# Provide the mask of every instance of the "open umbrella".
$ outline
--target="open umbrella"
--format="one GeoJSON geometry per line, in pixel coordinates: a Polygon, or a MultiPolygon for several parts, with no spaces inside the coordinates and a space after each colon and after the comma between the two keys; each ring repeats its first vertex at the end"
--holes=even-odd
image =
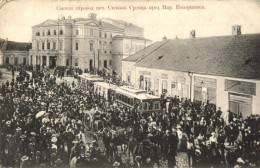
{"type": "Polygon", "coordinates": [[[36,118],[38,118],[42,116],[47,112],[45,111],[41,111],[36,114],[36,118]]]}

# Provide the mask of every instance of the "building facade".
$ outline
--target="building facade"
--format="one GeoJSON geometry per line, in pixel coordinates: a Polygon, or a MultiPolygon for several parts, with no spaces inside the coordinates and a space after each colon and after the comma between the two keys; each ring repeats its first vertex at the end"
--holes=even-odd
{"type": "Polygon", "coordinates": [[[4,40],[2,40],[1,45],[0,56],[1,58],[0,65],[17,65],[21,64],[25,65],[29,63],[29,49],[31,48],[31,44],[29,43],[23,43],[11,41],[8,41],[8,39],[4,40]]]}
{"type": "MultiPolygon", "coordinates": [[[[211,103],[216,105],[216,108],[221,107],[225,115],[228,110],[240,114],[245,117],[251,114],[260,114],[259,110],[260,94],[260,62],[259,58],[260,34],[255,34],[241,35],[241,27],[235,27],[232,28],[232,36],[213,37],[203,38],[197,38],[193,36],[189,39],[185,39],[165,40],[154,43],[143,50],[123,60],[122,67],[122,79],[137,88],[140,88],[152,92],[152,94],[159,96],[164,92],[168,96],[177,96],[180,98],[185,98],[204,103],[211,103]],[[234,28],[237,30],[237,35],[235,32],[234,28]]],[[[190,32],[196,34],[193,30],[190,32]]]]}
{"type": "Polygon", "coordinates": [[[104,68],[113,69],[120,74],[121,72],[121,65],[119,69],[116,65],[122,63],[119,62],[113,66],[112,60],[116,54],[124,55],[123,50],[119,51],[119,46],[123,46],[123,41],[118,42],[118,37],[131,37],[132,39],[139,38],[137,42],[133,41],[133,46],[138,45],[138,51],[144,48],[142,41],[147,41],[143,37],[143,29],[133,24],[118,20],[115,20],[106,18],[97,20],[96,14],[90,13],[88,18],[78,18],[72,19],[70,16],[66,19],[65,17],[61,17],[57,20],[47,20],[40,24],[32,27],[32,48],[30,51],[30,55],[29,64],[35,65],[48,66],[53,69],[56,66],[71,66],[89,70],[98,69],[100,70],[104,68]]]}

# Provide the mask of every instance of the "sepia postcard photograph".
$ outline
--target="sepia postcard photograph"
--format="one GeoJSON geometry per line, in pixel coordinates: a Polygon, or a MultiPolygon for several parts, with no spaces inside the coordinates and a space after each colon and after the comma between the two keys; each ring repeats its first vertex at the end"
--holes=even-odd
{"type": "Polygon", "coordinates": [[[77,0],[0,0],[0,168],[179,168],[241,168],[260,167],[260,0],[77,0]]]}

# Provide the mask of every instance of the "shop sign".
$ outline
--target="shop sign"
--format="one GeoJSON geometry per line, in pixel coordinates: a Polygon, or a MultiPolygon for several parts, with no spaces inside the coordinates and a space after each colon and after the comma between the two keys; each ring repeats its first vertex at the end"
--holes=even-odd
{"type": "Polygon", "coordinates": [[[213,78],[201,77],[199,77],[195,76],[194,79],[194,85],[208,88],[216,88],[217,82],[217,80],[213,78]]]}
{"type": "Polygon", "coordinates": [[[239,93],[251,95],[256,95],[256,83],[248,82],[239,81],[231,80],[226,79],[225,82],[225,91],[229,91],[239,93]]]}
{"type": "Polygon", "coordinates": [[[168,79],[168,74],[162,74],[162,79],[168,79]]]}
{"type": "Polygon", "coordinates": [[[151,72],[145,71],[139,71],[139,74],[142,75],[146,75],[151,76],[151,72]]]}

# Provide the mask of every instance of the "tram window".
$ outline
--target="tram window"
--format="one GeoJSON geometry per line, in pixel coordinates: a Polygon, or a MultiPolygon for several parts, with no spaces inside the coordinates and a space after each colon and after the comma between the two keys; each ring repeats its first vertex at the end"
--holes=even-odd
{"type": "Polygon", "coordinates": [[[159,102],[154,102],[155,108],[155,109],[159,109],[159,102]]]}
{"type": "Polygon", "coordinates": [[[153,103],[151,102],[149,102],[149,110],[152,110],[153,108],[153,103]]]}
{"type": "Polygon", "coordinates": [[[143,105],[143,109],[146,110],[147,110],[147,103],[144,102],[143,105]]]}
{"type": "Polygon", "coordinates": [[[131,97],[130,101],[130,105],[133,105],[133,99],[131,97]]]}

